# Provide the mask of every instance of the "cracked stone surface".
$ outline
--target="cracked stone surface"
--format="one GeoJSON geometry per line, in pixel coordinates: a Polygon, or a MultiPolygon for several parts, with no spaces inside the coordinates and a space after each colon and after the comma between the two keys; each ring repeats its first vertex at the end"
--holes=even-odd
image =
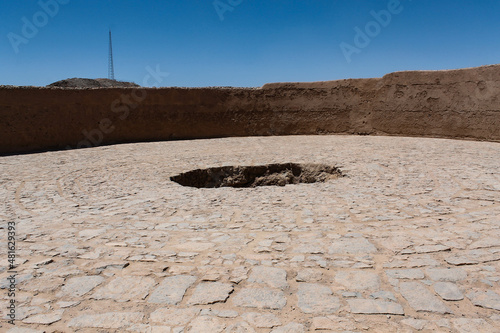
{"type": "MultiPolygon", "coordinates": [[[[8,324],[3,310],[0,332],[308,332],[312,331],[393,332],[500,332],[500,144],[453,140],[354,136],[291,136],[220,139],[129,144],[86,149],[0,157],[0,251],[6,259],[8,222],[16,222],[16,327],[8,324]],[[288,185],[279,187],[197,189],[181,186],[169,180],[174,175],[200,168],[241,165],[265,165],[274,163],[315,163],[339,167],[347,176],[321,183],[288,185]]],[[[0,264],[1,308],[8,306],[9,270],[5,259],[0,264]]]]}

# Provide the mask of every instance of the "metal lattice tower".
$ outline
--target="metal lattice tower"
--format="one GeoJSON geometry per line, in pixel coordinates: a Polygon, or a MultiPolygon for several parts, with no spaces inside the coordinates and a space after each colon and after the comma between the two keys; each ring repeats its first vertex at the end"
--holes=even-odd
{"type": "Polygon", "coordinates": [[[111,30],[109,30],[109,49],[108,68],[108,79],[115,80],[114,71],[113,57],[112,44],[112,39],[111,30]]]}

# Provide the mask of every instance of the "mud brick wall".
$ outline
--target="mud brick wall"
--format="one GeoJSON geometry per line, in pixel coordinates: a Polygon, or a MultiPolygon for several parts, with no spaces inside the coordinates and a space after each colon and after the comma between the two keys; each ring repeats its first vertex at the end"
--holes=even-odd
{"type": "Polygon", "coordinates": [[[0,86],[0,153],[4,154],[61,149],[89,147],[99,145],[131,142],[245,136],[333,134],[388,135],[454,138],[495,141],[500,141],[500,65],[445,71],[395,72],[378,79],[358,79],[305,83],[279,83],[267,84],[260,88],[154,88],[138,89],[128,88],[76,89],[0,86]]]}

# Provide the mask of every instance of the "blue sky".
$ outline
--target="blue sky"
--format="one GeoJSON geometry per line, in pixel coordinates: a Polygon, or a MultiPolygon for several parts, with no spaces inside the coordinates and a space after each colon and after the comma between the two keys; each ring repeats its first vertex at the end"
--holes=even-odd
{"type": "Polygon", "coordinates": [[[142,84],[148,66],[170,74],[160,86],[259,86],[269,82],[334,80],[347,78],[378,77],[393,71],[450,69],[500,63],[500,1],[464,0],[401,0],[399,6],[396,0],[217,0],[217,9],[212,0],[42,0],[0,0],[0,84],[25,85],[45,85],[58,80],[73,77],[99,78],[107,77],[108,49],[108,28],[112,29],[116,79],[142,84]],[[58,13],[47,13],[40,4],[52,4],[47,11],[54,10],[54,1],[58,1],[58,13]],[[373,15],[382,11],[390,13],[390,21],[382,14],[377,21],[373,15]],[[36,28],[36,32],[25,27],[27,21],[36,28]],[[354,51],[345,56],[346,44],[354,51]],[[359,31],[366,36],[357,38],[357,45],[355,38],[359,31]]]}

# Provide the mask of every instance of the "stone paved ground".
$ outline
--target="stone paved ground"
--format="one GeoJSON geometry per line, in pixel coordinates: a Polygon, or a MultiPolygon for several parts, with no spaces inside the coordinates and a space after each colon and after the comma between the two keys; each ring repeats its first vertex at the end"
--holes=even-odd
{"type": "Polygon", "coordinates": [[[133,144],[0,158],[1,268],[1,312],[5,318],[7,303],[7,222],[13,220],[17,223],[18,301],[16,329],[2,320],[1,332],[330,332],[428,332],[500,332],[500,144],[492,143],[412,138],[325,136],[294,137],[244,138],[133,144]],[[170,181],[169,177],[183,171],[209,166],[266,164],[275,162],[324,163],[339,166],[349,176],[321,184],[303,184],[278,187],[203,189],[183,187],[170,181]]]}

